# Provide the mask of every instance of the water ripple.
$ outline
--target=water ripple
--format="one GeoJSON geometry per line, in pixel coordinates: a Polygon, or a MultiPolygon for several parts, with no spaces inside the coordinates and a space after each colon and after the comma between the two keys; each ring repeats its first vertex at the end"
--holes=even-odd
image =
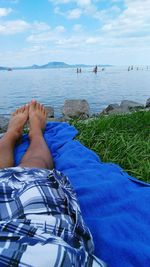
{"type": "Polygon", "coordinates": [[[148,71],[133,71],[129,72],[125,69],[112,68],[108,68],[103,72],[98,72],[96,76],[90,69],[83,69],[82,73],[77,75],[75,69],[58,69],[36,70],[27,70],[8,72],[0,72],[0,114],[9,114],[19,106],[24,104],[34,98],[46,105],[52,105],[55,109],[55,114],[59,116],[65,99],[77,99],[84,98],[89,102],[92,112],[99,112],[107,105],[111,103],[120,103],[120,100],[127,99],[144,103],[150,95],[149,85],[150,83],[150,76],[148,71]]]}

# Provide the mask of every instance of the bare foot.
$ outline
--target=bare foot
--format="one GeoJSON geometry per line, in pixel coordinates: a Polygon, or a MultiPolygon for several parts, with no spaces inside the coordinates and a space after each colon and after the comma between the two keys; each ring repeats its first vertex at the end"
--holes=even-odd
{"type": "Polygon", "coordinates": [[[27,105],[25,105],[15,111],[12,115],[11,119],[10,119],[7,131],[7,134],[11,135],[15,137],[17,139],[21,136],[24,125],[26,122],[28,118],[29,108],[29,106],[27,105]]]}
{"type": "Polygon", "coordinates": [[[9,123],[7,131],[4,135],[0,140],[0,168],[4,168],[13,167],[14,165],[14,148],[17,140],[18,140],[22,133],[23,127],[28,118],[28,105],[27,105],[18,109],[13,113],[9,123]]]}
{"type": "Polygon", "coordinates": [[[32,100],[29,105],[29,117],[30,129],[29,136],[31,139],[33,135],[41,135],[45,128],[46,122],[46,115],[47,117],[46,111],[43,105],[34,100],[32,100]]]}

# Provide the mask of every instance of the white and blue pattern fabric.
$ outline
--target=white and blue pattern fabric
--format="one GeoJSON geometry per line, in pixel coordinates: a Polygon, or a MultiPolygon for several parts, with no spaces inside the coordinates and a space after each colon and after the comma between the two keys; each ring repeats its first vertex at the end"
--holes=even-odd
{"type": "Polygon", "coordinates": [[[107,266],[104,262],[96,258],[93,254],[94,249],[93,244],[92,237],[82,218],[80,209],[74,192],[67,177],[55,170],[52,171],[44,169],[33,169],[27,168],[16,167],[12,168],[0,169],[0,267],[8,266],[11,267],[28,267],[67,267],[71,266],[78,267],[90,267],[107,266]]]}

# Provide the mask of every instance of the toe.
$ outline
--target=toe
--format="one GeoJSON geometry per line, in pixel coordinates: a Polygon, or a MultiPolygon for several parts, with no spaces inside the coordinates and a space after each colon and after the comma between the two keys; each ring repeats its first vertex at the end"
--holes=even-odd
{"type": "Polygon", "coordinates": [[[19,112],[19,109],[17,109],[15,113],[16,116],[19,112]]]}
{"type": "Polygon", "coordinates": [[[45,111],[44,110],[44,108],[42,104],[40,106],[41,112],[45,111]]]}
{"type": "Polygon", "coordinates": [[[47,115],[47,112],[44,106],[43,107],[43,111],[44,115],[47,115]]]}
{"type": "Polygon", "coordinates": [[[40,103],[37,102],[37,109],[40,110],[41,110],[41,106],[40,103]]]}
{"type": "Polygon", "coordinates": [[[21,106],[18,111],[20,113],[24,112],[23,111],[23,106],[21,106]]]}
{"type": "Polygon", "coordinates": [[[32,99],[30,103],[34,104],[38,102],[34,99],[32,99]]]}
{"type": "Polygon", "coordinates": [[[20,113],[23,113],[24,111],[24,107],[23,105],[20,109],[20,113]]]}
{"type": "Polygon", "coordinates": [[[30,107],[33,111],[36,107],[37,103],[35,100],[32,100],[29,105],[29,109],[30,107]]]}
{"type": "Polygon", "coordinates": [[[27,106],[25,104],[23,107],[23,112],[24,114],[27,110],[27,106]]]}
{"type": "Polygon", "coordinates": [[[29,104],[26,104],[25,107],[25,112],[28,112],[29,110],[29,104]]]}

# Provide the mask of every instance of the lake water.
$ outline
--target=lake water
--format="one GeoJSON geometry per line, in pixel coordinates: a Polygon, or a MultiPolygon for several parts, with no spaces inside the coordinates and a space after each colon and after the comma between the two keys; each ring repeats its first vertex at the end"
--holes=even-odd
{"type": "Polygon", "coordinates": [[[9,114],[18,107],[28,102],[32,99],[36,99],[46,105],[52,105],[55,109],[55,115],[58,116],[61,114],[61,108],[63,105],[65,99],[85,99],[89,102],[92,114],[93,113],[99,112],[111,103],[119,103],[124,99],[136,101],[145,104],[147,98],[150,97],[150,69],[148,70],[130,71],[128,73],[127,68],[110,67],[105,69],[105,71],[94,74],[90,68],[83,68],[81,74],[77,74],[75,69],[55,69],[33,70],[21,70],[9,72],[7,71],[0,71],[0,114],[9,114]]]}

